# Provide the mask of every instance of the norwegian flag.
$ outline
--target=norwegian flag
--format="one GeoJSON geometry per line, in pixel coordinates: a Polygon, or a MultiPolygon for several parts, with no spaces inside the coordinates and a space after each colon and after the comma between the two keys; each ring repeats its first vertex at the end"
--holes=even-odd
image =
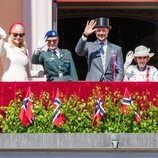
{"type": "Polygon", "coordinates": [[[34,114],[31,108],[32,106],[31,91],[30,87],[29,87],[25,97],[23,100],[23,102],[20,112],[19,117],[21,121],[23,126],[27,126],[33,123],[34,118],[34,114]]]}
{"type": "Polygon", "coordinates": [[[61,128],[62,124],[66,123],[65,122],[65,115],[61,113],[61,102],[59,96],[59,89],[57,89],[57,91],[54,102],[53,107],[54,114],[53,115],[52,123],[59,128],[61,128]]]}
{"type": "Polygon", "coordinates": [[[132,105],[132,99],[128,90],[126,86],[126,88],[124,94],[124,96],[122,105],[121,112],[124,114],[128,114],[130,110],[130,105],[132,105]]]}
{"type": "Polygon", "coordinates": [[[103,107],[102,106],[103,102],[102,101],[100,97],[99,100],[98,98],[95,104],[94,112],[93,117],[93,125],[94,127],[98,127],[98,123],[102,118],[102,116],[106,113],[103,107]]]}
{"type": "Polygon", "coordinates": [[[141,119],[138,113],[135,111],[134,116],[135,114],[135,118],[137,125],[141,120],[141,119]]]}

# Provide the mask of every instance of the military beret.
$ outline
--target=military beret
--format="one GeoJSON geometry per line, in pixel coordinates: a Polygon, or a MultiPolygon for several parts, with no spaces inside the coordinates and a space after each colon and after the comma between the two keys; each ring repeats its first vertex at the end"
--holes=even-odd
{"type": "Polygon", "coordinates": [[[45,38],[53,37],[57,37],[58,35],[56,31],[55,30],[51,30],[49,31],[45,34],[45,38]]]}

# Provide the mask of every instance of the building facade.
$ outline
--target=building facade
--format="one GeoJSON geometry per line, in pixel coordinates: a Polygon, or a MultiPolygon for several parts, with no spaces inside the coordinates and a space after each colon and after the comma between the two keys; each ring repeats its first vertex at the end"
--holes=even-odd
{"type": "MultiPolygon", "coordinates": [[[[82,33],[85,26],[87,20],[101,16],[108,17],[110,18],[110,24],[112,25],[112,29],[109,38],[110,41],[119,45],[123,48],[124,57],[129,50],[133,50],[137,45],[143,44],[151,48],[152,51],[156,53],[158,49],[157,50],[158,37],[158,21],[157,23],[158,15],[158,0],[13,0],[8,0],[4,1],[1,1],[0,10],[0,17],[1,21],[0,25],[8,32],[9,28],[12,23],[16,21],[20,21],[24,23],[26,28],[26,39],[30,53],[30,56],[35,49],[36,49],[38,41],[45,33],[47,31],[53,28],[58,30],[60,38],[60,46],[65,48],[70,49],[73,55],[79,76],[80,80],[84,80],[87,71],[86,62],[85,58],[78,57],[74,51],[75,46],[79,38],[82,33]],[[79,68],[84,65],[84,70],[79,68]]],[[[152,64],[157,67],[156,62],[158,60],[156,55],[152,60],[152,64]]],[[[43,67],[32,65],[32,69],[41,70],[43,67]]],[[[95,39],[92,35],[91,40],[95,39]]]]}

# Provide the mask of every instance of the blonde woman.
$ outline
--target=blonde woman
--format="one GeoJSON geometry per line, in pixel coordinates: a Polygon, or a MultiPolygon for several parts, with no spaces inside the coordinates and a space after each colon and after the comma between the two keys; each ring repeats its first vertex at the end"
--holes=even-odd
{"type": "Polygon", "coordinates": [[[5,39],[6,35],[5,31],[1,28],[0,29],[0,57],[1,57],[3,61],[2,62],[3,68],[2,81],[28,81],[28,77],[30,76],[29,65],[29,55],[28,50],[26,47],[26,43],[24,38],[25,34],[25,29],[23,24],[19,22],[17,22],[10,26],[9,33],[8,42],[4,42],[4,37],[5,39]]]}

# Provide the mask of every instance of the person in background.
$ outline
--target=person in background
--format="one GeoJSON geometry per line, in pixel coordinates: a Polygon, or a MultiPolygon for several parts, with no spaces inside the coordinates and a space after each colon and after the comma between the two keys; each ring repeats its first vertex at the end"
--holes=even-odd
{"type": "Polygon", "coordinates": [[[125,73],[124,81],[145,81],[143,82],[152,81],[158,81],[158,73],[157,69],[153,66],[151,66],[147,65],[147,64],[150,59],[154,54],[155,53],[150,53],[150,48],[145,47],[144,45],[141,45],[136,47],[134,53],[132,52],[134,51],[129,51],[126,56],[126,60],[124,65],[125,73]],[[133,58],[136,63],[135,65],[131,65],[133,58]]]}
{"type": "Polygon", "coordinates": [[[86,26],[82,35],[77,44],[75,49],[76,53],[80,56],[86,56],[87,58],[88,68],[88,72],[86,78],[87,81],[122,81],[124,77],[123,56],[121,47],[112,43],[110,43],[107,39],[110,31],[112,27],[109,24],[109,19],[107,18],[101,17],[94,20],[88,21],[87,22],[86,26]],[[88,42],[87,40],[90,35],[95,32],[95,33],[97,40],[93,42],[88,42]]]}
{"type": "Polygon", "coordinates": [[[15,22],[17,23],[12,24],[9,30],[9,33],[8,42],[4,42],[5,37],[6,39],[6,34],[4,30],[0,27],[0,56],[3,61],[2,63],[3,67],[2,81],[28,81],[28,77],[30,77],[29,58],[29,54],[24,37],[25,35],[25,29],[23,24],[19,22],[15,22]]]}
{"type": "Polygon", "coordinates": [[[54,30],[49,30],[45,35],[45,37],[43,41],[41,42],[40,43],[38,47],[34,52],[34,53],[32,56],[32,64],[40,64],[43,66],[45,75],[46,75],[47,81],[77,81],[78,79],[77,71],[76,70],[72,56],[70,51],[66,49],[62,49],[58,47],[59,39],[59,37],[56,31],[54,30]],[[46,51],[42,49],[45,47],[46,44],[48,48],[46,51]]]}

